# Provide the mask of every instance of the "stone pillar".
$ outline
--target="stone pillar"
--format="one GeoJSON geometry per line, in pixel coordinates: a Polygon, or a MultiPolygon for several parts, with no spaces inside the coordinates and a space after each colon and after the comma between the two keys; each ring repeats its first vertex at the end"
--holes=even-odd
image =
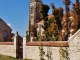
{"type": "Polygon", "coordinates": [[[27,58],[26,57],[26,53],[27,55],[26,50],[26,36],[24,36],[23,39],[23,59],[27,58]]]}
{"type": "MultiPolygon", "coordinates": [[[[18,32],[16,32],[14,39],[14,48],[17,55],[16,49],[17,51],[18,45],[17,47],[18,36],[18,32]]],[[[16,58],[16,55],[15,56],[16,58]]]]}
{"type": "Polygon", "coordinates": [[[31,42],[33,42],[33,37],[31,37],[31,42]]]}

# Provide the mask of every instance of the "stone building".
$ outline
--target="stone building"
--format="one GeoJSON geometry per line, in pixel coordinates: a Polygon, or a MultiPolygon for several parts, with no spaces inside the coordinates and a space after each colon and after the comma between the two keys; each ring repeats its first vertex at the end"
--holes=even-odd
{"type": "Polygon", "coordinates": [[[11,40],[11,33],[12,29],[0,18],[0,42],[9,41],[11,40]]]}
{"type": "Polygon", "coordinates": [[[36,36],[36,31],[35,33],[36,29],[36,28],[33,26],[37,24],[37,22],[39,22],[41,20],[39,10],[39,5],[43,2],[40,0],[31,0],[30,2],[30,6],[29,10],[30,8],[29,17],[29,35],[31,40],[31,37],[35,36],[34,37],[36,36]]]}
{"type": "Polygon", "coordinates": [[[41,20],[40,18],[39,9],[39,5],[43,2],[40,0],[31,0],[30,3],[30,10],[29,17],[30,25],[33,25],[37,22],[41,20]]]}

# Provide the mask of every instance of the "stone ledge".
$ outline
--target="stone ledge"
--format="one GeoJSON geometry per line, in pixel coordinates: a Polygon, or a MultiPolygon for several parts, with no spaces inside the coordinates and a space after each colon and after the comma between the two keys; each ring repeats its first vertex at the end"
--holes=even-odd
{"type": "MultiPolygon", "coordinates": [[[[41,43],[43,46],[51,46],[58,47],[62,46],[63,47],[68,47],[68,41],[60,41],[48,42],[44,41],[46,42],[41,42],[41,43]]],[[[27,42],[27,44],[25,45],[30,46],[40,46],[40,43],[40,42],[34,42],[36,41],[32,42],[27,42]]]]}
{"type": "Polygon", "coordinates": [[[14,42],[0,42],[0,45],[14,45],[14,42]]]}

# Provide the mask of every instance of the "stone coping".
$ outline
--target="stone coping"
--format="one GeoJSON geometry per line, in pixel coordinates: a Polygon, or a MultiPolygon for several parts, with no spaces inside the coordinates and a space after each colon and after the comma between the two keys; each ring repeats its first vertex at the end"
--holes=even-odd
{"type": "Polygon", "coordinates": [[[14,45],[14,42],[0,42],[0,45],[14,45]]]}
{"type": "Polygon", "coordinates": [[[40,41],[36,42],[38,41],[34,41],[32,42],[27,42],[27,44],[25,45],[30,46],[40,46],[42,44],[44,46],[49,46],[58,47],[62,46],[63,47],[68,47],[68,41],[54,41],[48,42],[50,41],[46,42],[48,41],[38,42],[40,41]]]}

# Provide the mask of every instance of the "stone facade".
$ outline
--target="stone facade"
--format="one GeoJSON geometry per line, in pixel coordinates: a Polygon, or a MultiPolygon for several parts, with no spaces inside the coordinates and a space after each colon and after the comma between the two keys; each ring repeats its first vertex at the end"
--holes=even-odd
{"type": "Polygon", "coordinates": [[[30,16],[29,14],[30,25],[33,25],[37,22],[41,20],[39,11],[39,7],[42,2],[41,0],[37,1],[39,0],[31,0],[30,5],[30,14],[29,12],[30,16]]]}
{"type": "Polygon", "coordinates": [[[32,36],[36,37],[36,31],[35,33],[36,29],[34,26],[38,24],[36,23],[39,22],[41,20],[39,11],[39,7],[42,2],[41,0],[31,0],[30,3],[29,18],[29,32],[30,40],[34,37],[32,36]]]}

